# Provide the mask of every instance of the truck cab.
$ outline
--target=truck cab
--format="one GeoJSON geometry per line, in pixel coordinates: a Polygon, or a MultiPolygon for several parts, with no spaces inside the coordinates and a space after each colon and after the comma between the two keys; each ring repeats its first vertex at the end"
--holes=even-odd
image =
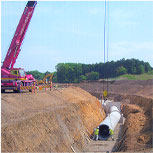
{"type": "Polygon", "coordinates": [[[21,86],[25,86],[25,87],[29,86],[33,86],[33,84],[35,81],[34,77],[31,74],[27,75],[26,74],[23,68],[14,68],[10,70],[4,69],[2,71],[1,77],[2,75],[1,82],[1,92],[5,92],[5,90],[13,90],[15,92],[20,92],[21,90],[21,86]]]}

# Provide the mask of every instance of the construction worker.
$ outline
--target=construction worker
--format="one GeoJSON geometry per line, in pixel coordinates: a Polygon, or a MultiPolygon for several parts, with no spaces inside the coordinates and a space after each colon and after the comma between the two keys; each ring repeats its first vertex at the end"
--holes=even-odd
{"type": "Polygon", "coordinates": [[[97,141],[98,139],[99,131],[99,127],[98,127],[94,129],[94,135],[93,140],[97,141]]]}
{"type": "Polygon", "coordinates": [[[112,139],[114,142],[114,136],[113,138],[114,132],[112,129],[109,129],[109,132],[112,139]]]}

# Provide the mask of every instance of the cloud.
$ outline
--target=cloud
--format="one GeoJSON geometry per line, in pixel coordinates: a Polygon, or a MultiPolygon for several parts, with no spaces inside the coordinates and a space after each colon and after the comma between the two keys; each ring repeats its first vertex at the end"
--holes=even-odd
{"type": "Polygon", "coordinates": [[[115,60],[123,58],[137,58],[141,60],[148,61],[152,66],[153,64],[153,60],[152,62],[153,56],[153,42],[132,42],[126,41],[122,41],[120,42],[114,42],[110,44],[109,54],[109,58],[110,56],[111,60],[112,60],[116,59],[115,60]]]}
{"type": "Polygon", "coordinates": [[[123,41],[119,42],[114,42],[110,45],[113,46],[110,48],[114,49],[112,48],[118,49],[122,49],[130,51],[131,49],[131,51],[136,50],[150,50],[151,51],[152,50],[153,52],[153,42],[132,42],[126,41],[123,41]]]}
{"type": "Polygon", "coordinates": [[[128,25],[129,27],[129,25],[134,26],[137,24],[139,24],[138,20],[137,22],[136,13],[134,11],[130,10],[118,9],[114,9],[116,10],[111,10],[110,14],[110,18],[111,22],[113,22],[118,25],[121,26],[123,25],[126,26],[128,25]]]}

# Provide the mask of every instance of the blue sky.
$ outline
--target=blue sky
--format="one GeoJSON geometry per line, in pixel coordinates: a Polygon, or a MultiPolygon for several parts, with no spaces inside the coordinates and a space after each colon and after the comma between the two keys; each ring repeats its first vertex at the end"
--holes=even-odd
{"type": "MultiPolygon", "coordinates": [[[[104,1],[78,1],[74,2],[70,1],[61,2],[55,1],[39,1],[36,7],[30,24],[22,45],[20,53],[16,62],[15,67],[23,67],[26,71],[31,70],[38,70],[42,72],[49,71],[55,71],[55,66],[59,63],[73,62],[78,63],[96,63],[103,62],[104,59],[103,54],[103,50],[104,8],[104,1]]],[[[109,22],[109,41],[108,50],[109,52],[108,57],[109,61],[123,59],[134,58],[147,61],[153,66],[153,1],[148,2],[142,1],[129,1],[125,2],[121,1],[111,1],[109,4],[109,14],[107,18],[107,25],[109,22]]],[[[23,11],[27,2],[23,1],[1,1],[1,60],[4,60],[6,54],[23,11]]]]}

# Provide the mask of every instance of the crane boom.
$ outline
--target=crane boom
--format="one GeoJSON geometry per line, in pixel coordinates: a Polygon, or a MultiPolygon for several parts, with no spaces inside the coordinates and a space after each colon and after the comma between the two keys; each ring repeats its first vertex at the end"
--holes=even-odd
{"type": "Polygon", "coordinates": [[[27,30],[29,24],[33,14],[35,7],[37,3],[36,1],[28,1],[22,15],[12,40],[6,56],[2,66],[1,69],[1,92],[5,92],[5,90],[12,90],[15,92],[19,92],[22,90],[26,89],[30,91],[31,91],[31,87],[35,84],[35,79],[31,74],[27,75],[26,74],[23,68],[14,68],[14,65],[18,56],[20,52],[20,48],[27,30]]]}
{"type": "Polygon", "coordinates": [[[27,29],[29,24],[34,11],[35,7],[37,3],[36,1],[28,1],[28,2],[25,8],[18,25],[13,38],[9,48],[7,54],[3,63],[2,68],[13,69],[13,67],[20,52],[20,48],[25,35],[27,29]]]}

